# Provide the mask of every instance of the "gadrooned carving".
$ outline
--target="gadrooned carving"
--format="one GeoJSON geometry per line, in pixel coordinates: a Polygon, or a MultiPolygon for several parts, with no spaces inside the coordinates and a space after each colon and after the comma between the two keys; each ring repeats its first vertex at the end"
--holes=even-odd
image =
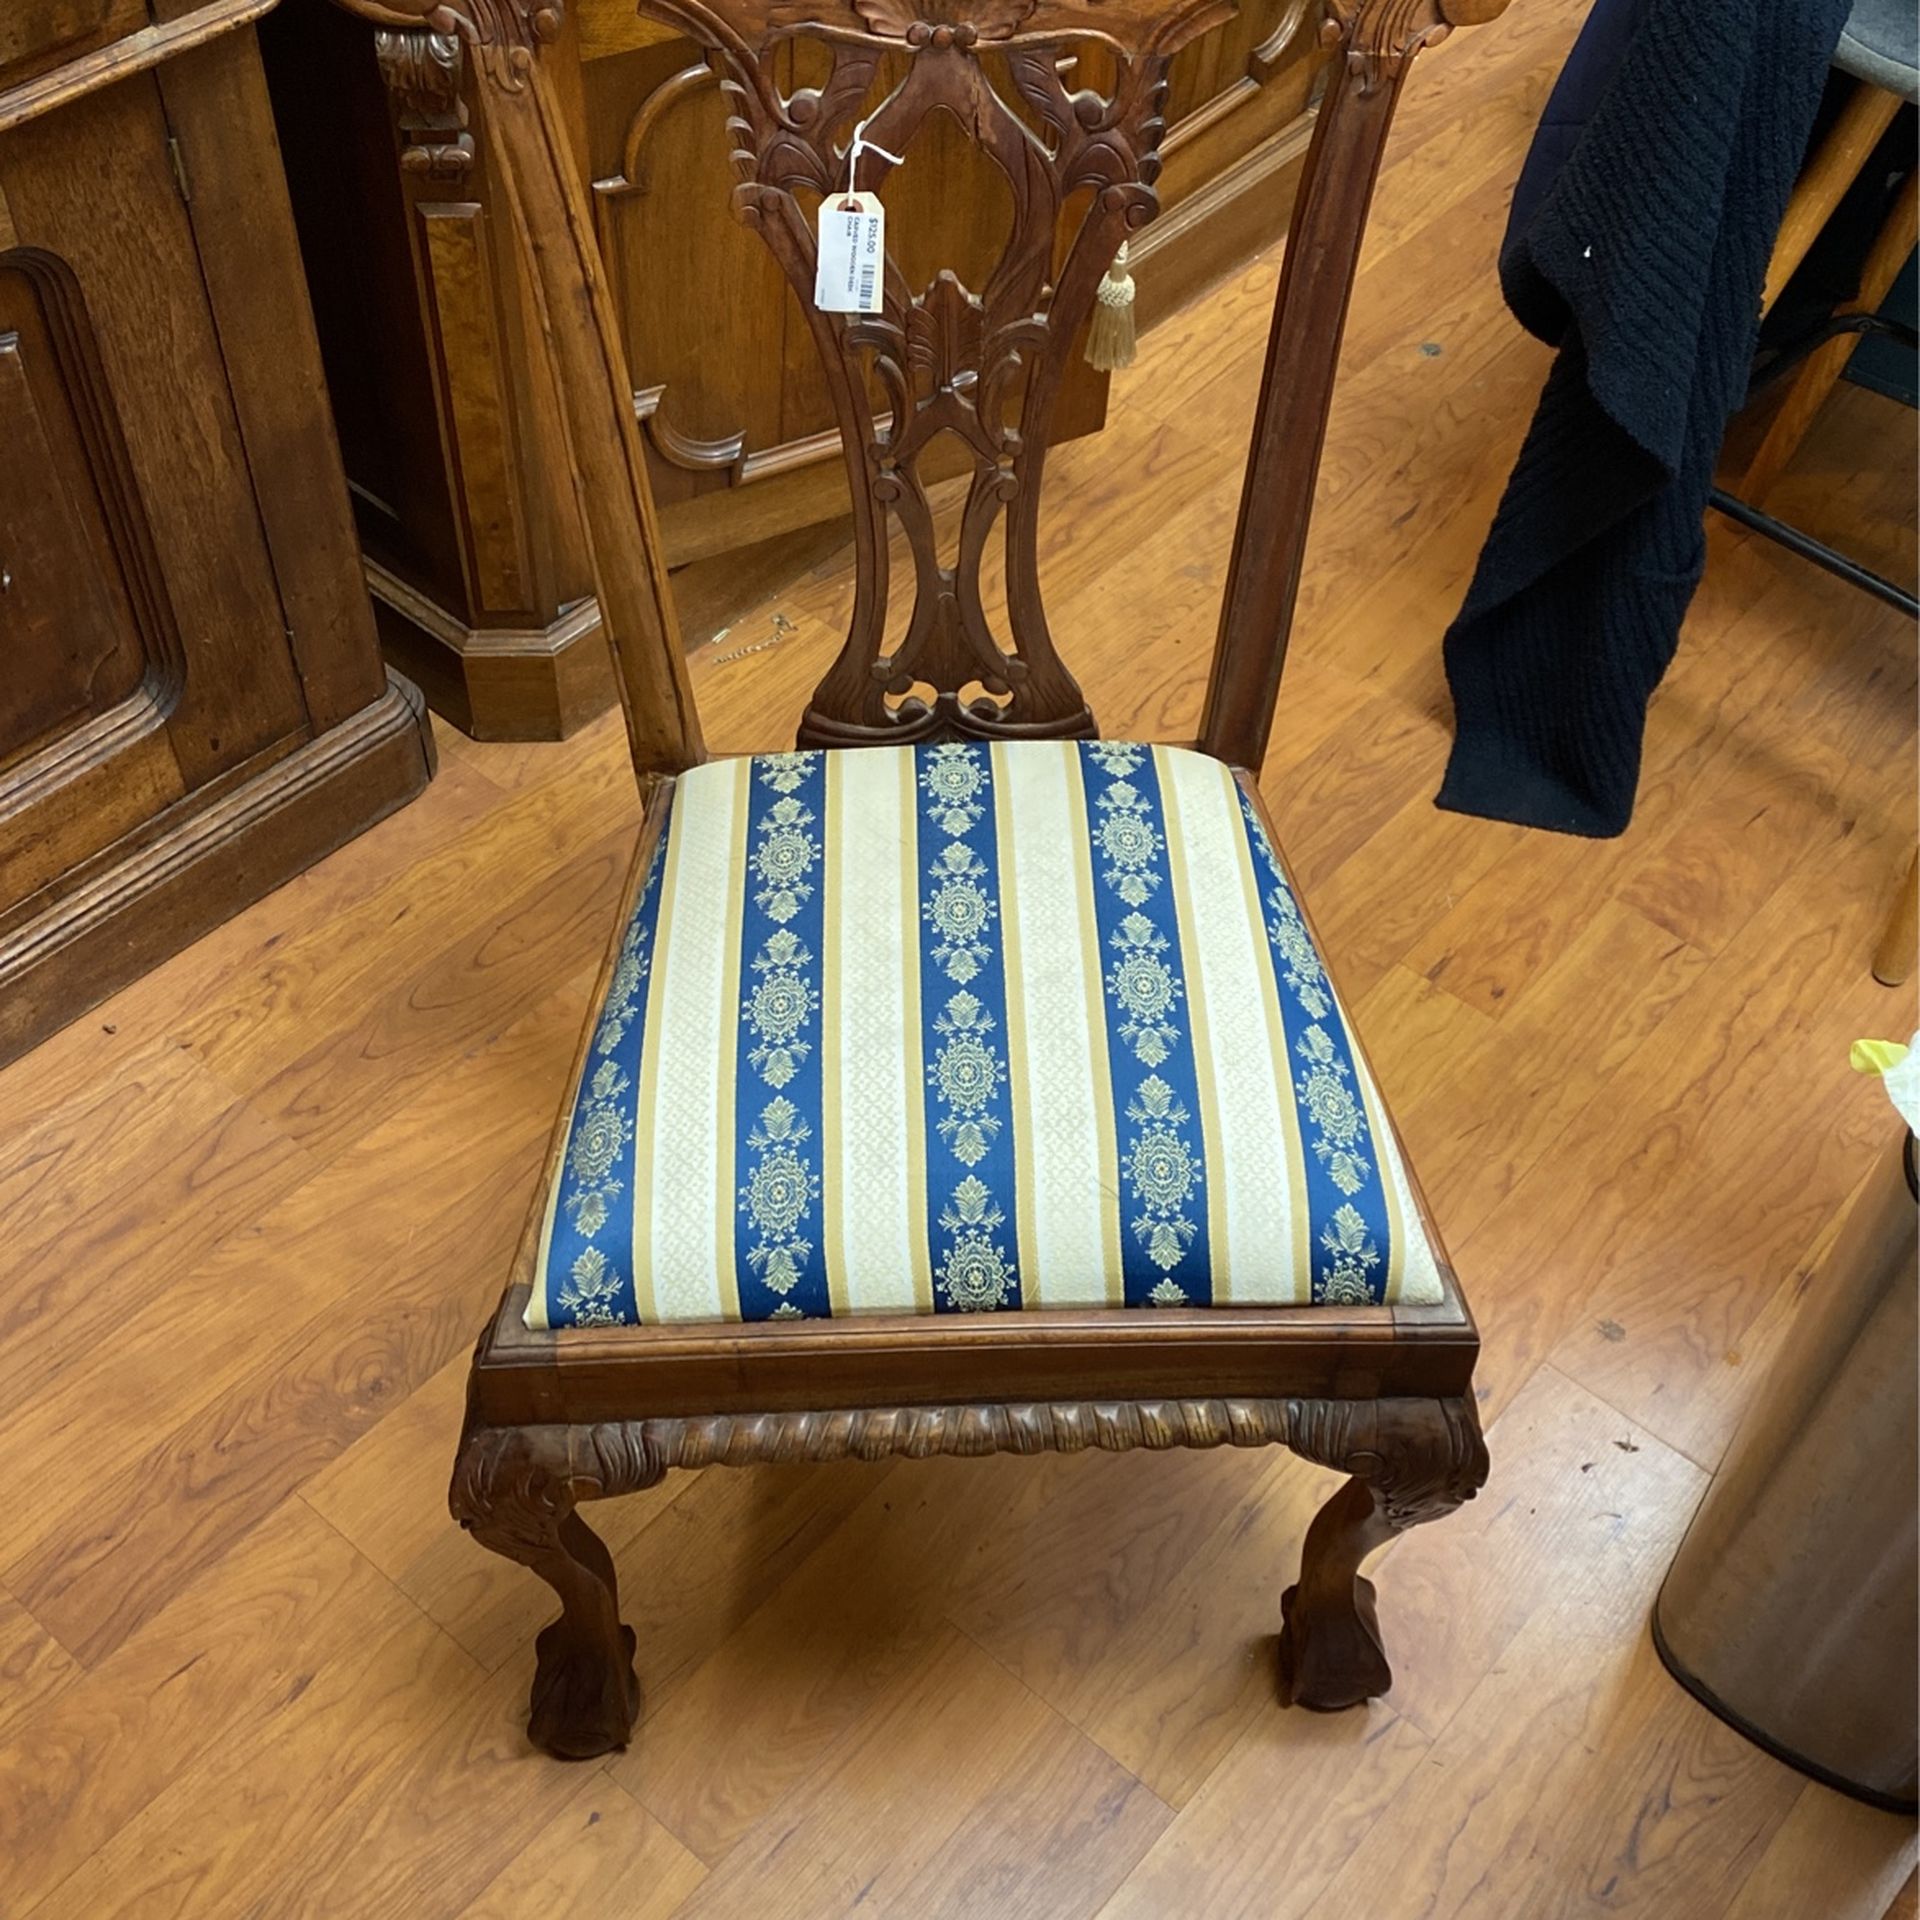
{"type": "Polygon", "coordinates": [[[652,1485],[671,1469],[778,1462],[1056,1452],[1287,1445],[1302,1456],[1368,1482],[1397,1527],[1413,1525],[1472,1496],[1486,1478],[1486,1450],[1470,1403],[1462,1399],[1205,1398],[1074,1402],[991,1403],[662,1417],[576,1426],[473,1428],[455,1474],[454,1511],[466,1526],[513,1531],[543,1533],[548,1520],[579,1499],[612,1497],[652,1485]]]}

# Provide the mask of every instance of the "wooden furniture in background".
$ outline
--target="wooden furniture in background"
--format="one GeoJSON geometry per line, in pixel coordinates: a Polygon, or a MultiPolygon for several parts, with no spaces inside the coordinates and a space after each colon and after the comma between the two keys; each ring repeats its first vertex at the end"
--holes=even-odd
{"type": "Polygon", "coordinates": [[[102,0],[88,8],[29,0],[0,22],[0,821],[0,1058],[11,1057],[421,790],[434,765],[429,722],[414,690],[384,670],[358,579],[358,560],[252,30],[273,0],[102,0]]]}
{"type": "MultiPolygon", "coordinates": [[[[632,1633],[619,1622],[613,1561],[576,1504],[653,1485],[673,1466],[908,1454],[1281,1444],[1351,1475],[1309,1528],[1299,1584],[1283,1597],[1282,1696],[1330,1710],[1380,1694],[1391,1682],[1362,1560],[1393,1534],[1469,1499],[1487,1473],[1471,1381],[1478,1335],[1445,1261],[1437,1306],[1180,1309],[528,1331],[522,1312],[566,1133],[563,1115],[508,1290],[476,1352],[451,1504],[478,1541],[540,1573],[562,1599],[563,1616],[539,1636],[530,1732],[553,1753],[585,1757],[625,1744],[639,1708],[632,1633]]],[[[1085,735],[1092,718],[1049,643],[1028,566],[1048,399],[1116,243],[1150,219],[1168,57],[1221,18],[1227,0],[1120,0],[1091,17],[1085,0],[835,1],[797,19],[768,0],[651,0],[655,11],[707,45],[738,100],[736,202],[798,289],[811,284],[811,199],[835,189],[857,119],[875,143],[911,142],[931,114],[950,109],[1007,176],[1015,219],[983,302],[950,275],[911,280],[888,259],[886,313],[849,321],[809,311],[855,487],[858,575],[850,633],[802,720],[802,736],[846,742],[1085,735]],[[917,457],[940,427],[962,436],[975,469],[953,567],[940,566],[917,457]],[[987,530],[1005,506],[1013,645],[1004,651],[981,617],[978,574],[987,530]],[[884,650],[888,510],[914,556],[914,605],[898,650],[884,650]],[[1111,93],[1066,89],[1067,56],[1096,34],[1115,64],[1111,93]],[[824,50],[816,90],[790,91],[789,43],[799,31],[824,50]],[[1051,257],[1056,214],[1072,195],[1082,213],[1063,260],[1051,257]],[[881,370],[884,402],[861,395],[852,370],[864,350],[881,370]],[[1016,431],[1009,349],[1018,349],[1025,379],[1016,431]]],[[[484,110],[556,371],[575,484],[612,633],[646,819],[626,890],[629,910],[680,774],[703,758],[615,316],[544,50],[561,31],[550,0],[498,0],[458,24],[476,53],[484,110]]],[[[1298,509],[1269,525],[1257,499],[1240,517],[1225,628],[1200,744],[1263,758],[1348,292],[1391,111],[1415,53],[1457,24],[1494,17],[1503,0],[1337,0],[1326,31],[1336,62],[1276,303],[1247,483],[1298,509]]],[[[348,0],[381,22],[396,16],[371,0],[348,0]]]]}
{"type": "MultiPolygon", "coordinates": [[[[1818,413],[1840,381],[1859,342],[1858,334],[1844,333],[1813,350],[1793,376],[1762,441],[1739,480],[1737,492],[1756,505],[1764,506],[1769,492],[1806,437],[1818,413]]],[[[1920,169],[1908,173],[1862,269],[1858,297],[1837,311],[1835,316],[1877,313],[1920,238],[1920,169]]],[[[1779,274],[1780,251],[1778,247],[1769,274],[1769,291],[1779,274]]],[[[1803,184],[1794,194],[1795,205],[1809,188],[1803,184]]],[[[1891,94],[1879,97],[1899,105],[1891,94]]]]}
{"type": "MultiPolygon", "coordinates": [[[[1849,28],[1835,62],[1837,69],[1878,78],[1860,77],[1802,170],[1775,239],[1762,295],[1761,314],[1770,313],[1846,195],[1883,148],[1883,138],[1914,91],[1911,69],[1905,94],[1892,90],[1884,63],[1862,66],[1849,28]]],[[[1761,508],[1848,366],[1860,335],[1844,331],[1815,349],[1800,365],[1775,407],[1763,439],[1747,459],[1733,490],[1754,506],[1761,508]]],[[[1920,171],[1910,169],[1861,268],[1857,297],[1834,316],[1877,313],[1920,238],[1920,171]]]]}
{"type": "Polygon", "coordinates": [[[1771,310],[1839,204],[1875,151],[1899,110],[1900,98],[1887,90],[1861,80],[1806,163],[1787,208],[1771,254],[1761,302],[1762,313],[1771,310]]]}
{"type": "MultiPolygon", "coordinates": [[[[1775,240],[1762,296],[1762,315],[1772,309],[1844,197],[1881,148],[1883,138],[1904,103],[1902,95],[1862,77],[1804,167],[1775,240]]],[[[1846,371],[1861,336],[1851,331],[1839,333],[1810,352],[1775,401],[1765,431],[1734,484],[1734,492],[1753,507],[1763,508],[1846,371]]],[[[1862,264],[1857,297],[1836,311],[1835,318],[1877,313],[1920,240],[1920,168],[1909,169],[1862,264]]],[[[1885,931],[1872,959],[1873,976],[1888,986],[1902,985],[1913,968],[1916,937],[1916,887],[1920,885],[1920,855],[1915,855],[1893,900],[1885,931]]],[[[1848,45],[1844,39],[1837,65],[1848,66],[1848,45]]]]}
{"type": "MultiPolygon", "coordinates": [[[[614,699],[582,531],[568,491],[549,371],[528,351],[529,292],[502,223],[500,166],[474,113],[475,80],[456,35],[423,29],[383,31],[373,43],[318,0],[289,0],[262,35],[383,642],[443,715],[481,738],[561,738],[614,699]]],[[[755,599],[845,537],[846,496],[831,403],[798,308],[773,262],[727,212],[725,106],[717,78],[685,33],[642,16],[632,0],[583,0],[548,49],[558,110],[591,207],[635,391],[669,564],[719,576],[713,620],[755,599]]],[[[1321,66],[1319,0],[1246,0],[1175,55],[1169,73],[1161,220],[1139,239],[1133,263],[1144,325],[1196,294],[1284,232],[1321,66]]],[[[1004,238],[1010,203],[996,173],[949,127],[936,129],[885,191],[894,246],[921,277],[936,260],[976,276],[1004,238]]],[[[1057,440],[1095,431],[1104,419],[1106,379],[1076,361],[1067,368],[1052,431],[1057,440]]],[[[1099,84],[1105,55],[1090,43],[1078,50],[1081,83],[1099,84]]]]}

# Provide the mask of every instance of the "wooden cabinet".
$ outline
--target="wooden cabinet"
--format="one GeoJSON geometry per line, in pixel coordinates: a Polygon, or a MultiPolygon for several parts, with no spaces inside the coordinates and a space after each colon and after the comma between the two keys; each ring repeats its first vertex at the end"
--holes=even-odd
{"type": "Polygon", "coordinates": [[[358,562],[250,23],[271,1],[10,0],[0,35],[0,1041],[6,1059],[421,789],[432,770],[431,735],[416,692],[385,672],[357,578],[358,562]]]}
{"type": "MultiPolygon", "coordinates": [[[[384,643],[445,715],[481,737],[560,737],[612,700],[612,679],[555,428],[556,406],[540,356],[528,351],[528,296],[505,235],[494,161],[470,124],[470,83],[456,42],[419,32],[374,36],[317,0],[288,0],[262,30],[309,275],[384,643]]],[[[801,312],[761,241],[732,218],[725,100],[695,47],[639,16],[632,0],[575,0],[551,60],[561,79],[628,352],[670,564],[749,568],[743,553],[846,512],[845,481],[825,388],[801,312]]],[[[1321,0],[1246,0],[1237,15],[1176,56],[1169,90],[1161,216],[1133,249],[1143,324],[1184,302],[1284,231],[1320,65],[1321,0]]],[[[975,266],[996,254],[1012,213],[1005,182],[955,128],[938,124],[885,186],[889,244],[912,273],[975,266]]],[[[1081,366],[1059,400],[1057,438],[1093,432],[1104,421],[1106,379],[1081,366]]]]}

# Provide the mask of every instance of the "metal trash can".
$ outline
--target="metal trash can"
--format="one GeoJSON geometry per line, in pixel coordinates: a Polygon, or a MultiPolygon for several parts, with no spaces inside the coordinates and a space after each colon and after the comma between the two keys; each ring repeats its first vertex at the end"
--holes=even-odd
{"type": "Polygon", "coordinates": [[[1916,1452],[1920,1367],[1920,1292],[1917,1288],[1914,1142],[1905,1134],[1861,1192],[1819,1269],[1786,1351],[1748,1414],[1679,1551],[1653,1608],[1654,1641],[1669,1671],[1717,1715],[1776,1756],[1829,1786],[1889,1810],[1914,1812],[1919,1769],[1920,1475],[1916,1452]]]}

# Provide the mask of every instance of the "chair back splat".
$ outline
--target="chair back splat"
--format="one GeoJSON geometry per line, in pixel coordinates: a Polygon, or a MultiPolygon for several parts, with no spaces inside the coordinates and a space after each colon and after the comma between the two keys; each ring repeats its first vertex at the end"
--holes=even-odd
{"type": "MultiPolygon", "coordinates": [[[[1234,0],[639,0],[639,10],[702,45],[729,99],[737,213],[759,231],[793,287],[822,362],[846,461],[857,555],[849,634],[799,722],[802,746],[892,745],[937,738],[1037,739],[1095,735],[1089,703],[1056,651],[1039,588],[1038,510],[1053,403],[1117,247],[1154,217],[1168,64],[1179,49],[1229,16],[1234,0]],[[947,268],[917,286],[886,253],[873,312],[823,312],[814,299],[819,208],[852,192],[872,193],[911,152],[935,112],[947,113],[1006,179],[1013,207],[1006,245],[978,289],[947,268]],[[921,462],[931,445],[950,436],[972,467],[955,539],[945,554],[921,462]],[[996,522],[1004,522],[1006,632],[990,622],[980,576],[996,522]],[[911,556],[910,605],[890,647],[890,536],[897,530],[911,556]]],[[[1506,0],[1320,0],[1333,58],[1285,254],[1199,743],[1232,764],[1258,769],[1273,718],[1344,318],[1373,185],[1399,87],[1414,54],[1456,25],[1494,17],[1506,0]]],[[[560,0],[464,0],[464,5],[346,3],[385,24],[456,30],[476,48],[488,129],[535,267],[537,309],[559,376],[574,478],[617,654],[634,758],[643,779],[697,763],[702,746],[661,558],[625,361],[587,206],[540,50],[561,28],[560,0]]]]}
{"type": "Polygon", "coordinates": [[[1181,46],[1231,14],[1230,0],[1111,0],[1101,7],[1039,0],[777,0],[648,0],[652,11],[705,46],[734,107],[735,208],[765,239],[805,310],[833,400],[852,495],[858,578],[847,642],[814,695],[799,731],[804,746],[895,743],[953,734],[1027,738],[1093,735],[1096,727],[1080,688],[1058,658],[1042,607],[1036,538],[1042,471],[1054,399],[1104,273],[1124,238],[1153,217],[1168,60],[1181,46]],[[824,313],[815,303],[816,209],[855,188],[876,189],[943,110],[1005,177],[1014,210],[1003,252],[978,291],[947,269],[916,287],[888,257],[873,314],[824,313]],[[964,446],[972,469],[954,551],[943,557],[920,462],[928,447],[948,434],[964,446]],[[912,555],[911,608],[899,646],[886,650],[891,518],[912,555]],[[996,522],[1004,519],[1008,634],[993,632],[981,592],[981,564],[996,522]],[[828,65],[819,85],[782,90],[780,52],[796,32],[821,42],[828,65]],[[1088,68],[1102,84],[1070,86],[1088,68]]]}

